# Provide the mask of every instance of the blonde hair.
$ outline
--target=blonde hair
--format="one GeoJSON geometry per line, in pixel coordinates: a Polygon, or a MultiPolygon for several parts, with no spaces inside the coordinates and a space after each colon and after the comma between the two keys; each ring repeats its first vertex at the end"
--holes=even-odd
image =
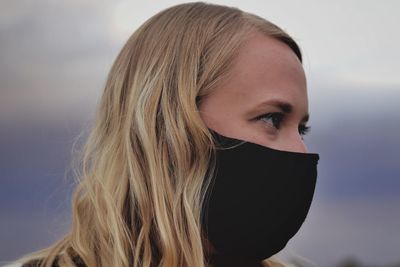
{"type": "MultiPolygon", "coordinates": [[[[204,234],[201,227],[201,209],[212,174],[207,175],[208,167],[214,172],[214,142],[199,114],[197,106],[202,97],[214,89],[227,74],[240,48],[252,32],[257,31],[286,43],[301,60],[300,50],[295,41],[279,27],[260,17],[243,11],[237,8],[201,2],[192,2],[172,6],[156,14],[143,23],[126,42],[113,64],[108,76],[92,126],[79,158],[78,184],[73,194],[71,230],[61,239],[49,247],[21,258],[19,262],[41,258],[40,266],[50,267],[57,258],[59,266],[75,266],[73,261],[77,256],[88,266],[143,267],[158,266],[162,267],[181,266],[199,267],[208,266],[204,234]]],[[[285,266],[272,258],[262,261],[270,266],[285,266]]]]}

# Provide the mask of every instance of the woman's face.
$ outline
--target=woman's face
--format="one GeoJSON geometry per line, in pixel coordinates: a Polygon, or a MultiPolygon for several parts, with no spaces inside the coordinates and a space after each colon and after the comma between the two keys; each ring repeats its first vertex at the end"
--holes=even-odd
{"type": "Polygon", "coordinates": [[[200,115],[207,126],[221,134],[230,137],[244,140],[281,150],[306,153],[307,150],[302,138],[302,134],[308,118],[308,105],[306,79],[301,63],[293,51],[285,44],[278,40],[256,33],[242,48],[227,78],[221,83],[208,95],[204,97],[199,104],[200,115]]]}

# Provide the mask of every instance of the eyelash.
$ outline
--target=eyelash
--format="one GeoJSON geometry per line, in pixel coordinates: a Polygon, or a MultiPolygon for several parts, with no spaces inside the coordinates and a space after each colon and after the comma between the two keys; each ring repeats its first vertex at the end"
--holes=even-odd
{"type": "MultiPolygon", "coordinates": [[[[284,114],[284,113],[279,112],[276,112],[272,113],[268,113],[261,115],[256,118],[256,120],[271,119],[272,119],[272,123],[275,128],[278,129],[279,129],[281,123],[285,115],[284,114]]],[[[299,125],[299,131],[301,135],[305,135],[310,131],[311,127],[309,126],[303,125],[299,125]]]]}

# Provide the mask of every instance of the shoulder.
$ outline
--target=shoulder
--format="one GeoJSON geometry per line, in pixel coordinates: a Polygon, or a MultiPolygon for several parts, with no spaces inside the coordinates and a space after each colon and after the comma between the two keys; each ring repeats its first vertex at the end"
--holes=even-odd
{"type": "Polygon", "coordinates": [[[41,263],[37,260],[32,260],[24,263],[18,262],[9,263],[5,265],[0,266],[2,267],[35,267],[39,266],[39,263],[41,263]]]}
{"type": "MultiPolygon", "coordinates": [[[[5,267],[39,267],[39,266],[42,261],[41,259],[34,259],[24,263],[2,266],[5,267]]],[[[73,262],[75,263],[77,267],[86,267],[86,266],[82,260],[78,257],[74,257],[76,258],[73,258],[73,262]]],[[[51,266],[54,267],[60,267],[58,263],[57,257],[56,259],[51,266]]]]}
{"type": "MultiPolygon", "coordinates": [[[[38,267],[42,261],[39,259],[34,259],[32,260],[31,260],[27,262],[26,262],[19,266],[20,267],[38,267]]],[[[52,264],[52,267],[59,267],[59,266],[56,262],[52,264]]]]}
{"type": "Polygon", "coordinates": [[[22,267],[35,267],[40,266],[38,265],[42,262],[40,260],[36,259],[34,260],[32,260],[28,262],[23,263],[21,266],[22,267]]]}
{"type": "Polygon", "coordinates": [[[2,265],[2,267],[22,267],[22,264],[20,263],[8,263],[10,264],[2,265]]]}
{"type": "Polygon", "coordinates": [[[5,265],[0,266],[3,267],[35,267],[39,266],[39,263],[41,263],[37,260],[32,260],[30,261],[22,263],[20,262],[15,262],[9,263],[5,265]]]}

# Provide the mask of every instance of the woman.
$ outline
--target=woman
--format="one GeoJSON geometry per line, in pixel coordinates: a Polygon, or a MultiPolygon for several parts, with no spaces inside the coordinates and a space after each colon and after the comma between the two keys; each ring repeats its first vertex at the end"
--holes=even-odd
{"type": "Polygon", "coordinates": [[[80,181],[73,196],[72,225],[70,232],[52,246],[21,259],[25,266],[115,266],[200,266],[283,266],[273,257],[299,229],[307,214],[314,191],[318,154],[307,153],[302,137],[307,131],[308,109],[306,85],[300,49],[294,40],[280,28],[264,19],[236,8],[201,2],[178,4],[153,16],[134,32],[122,49],[111,68],[90,134],[84,148],[80,181]]]}

